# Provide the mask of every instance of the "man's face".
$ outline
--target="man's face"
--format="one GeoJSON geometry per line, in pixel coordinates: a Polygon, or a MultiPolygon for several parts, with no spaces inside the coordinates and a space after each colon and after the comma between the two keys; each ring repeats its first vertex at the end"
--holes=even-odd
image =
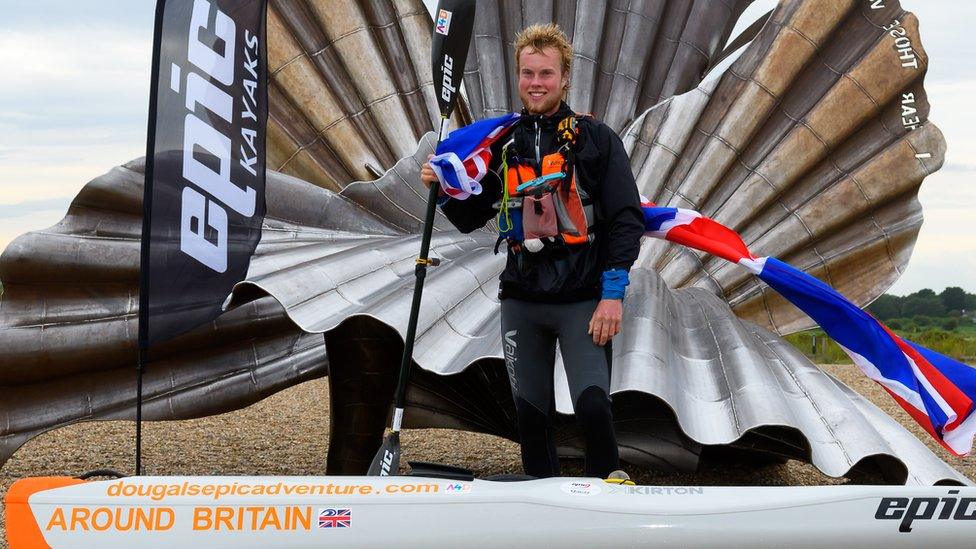
{"type": "Polygon", "coordinates": [[[538,51],[523,49],[519,56],[519,94],[525,108],[531,114],[541,114],[550,115],[558,110],[563,91],[568,82],[568,74],[563,74],[562,69],[561,58],[556,48],[548,47],[538,51]]]}

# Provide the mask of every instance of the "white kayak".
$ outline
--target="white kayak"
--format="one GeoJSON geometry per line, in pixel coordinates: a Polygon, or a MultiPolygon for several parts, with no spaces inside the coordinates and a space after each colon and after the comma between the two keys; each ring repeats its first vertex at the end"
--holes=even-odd
{"type": "Polygon", "coordinates": [[[66,477],[28,478],[14,484],[6,497],[7,533],[10,549],[42,547],[150,548],[155,547],[371,547],[691,547],[784,547],[865,546],[896,547],[962,547],[976,539],[976,487],[839,486],[782,487],[625,486],[591,478],[558,478],[516,482],[460,481],[420,477],[143,477],[88,482],[66,477]]]}

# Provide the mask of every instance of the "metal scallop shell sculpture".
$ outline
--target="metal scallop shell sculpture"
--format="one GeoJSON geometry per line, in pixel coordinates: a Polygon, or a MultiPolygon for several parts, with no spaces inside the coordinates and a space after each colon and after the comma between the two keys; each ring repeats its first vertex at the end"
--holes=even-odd
{"type": "MultiPolygon", "coordinates": [[[[914,18],[894,2],[815,0],[784,0],[728,69],[701,82],[718,59],[748,1],[675,0],[637,3],[555,0],[551,2],[481,2],[466,77],[466,112],[480,119],[515,107],[510,41],[525,23],[554,20],[570,33],[576,47],[570,104],[604,118],[623,135],[642,193],[660,203],[696,208],[741,232],[753,250],[787,259],[863,305],[882,293],[905,267],[922,218],[915,194],[923,178],[941,166],[946,145],[931,122],[922,83],[927,63],[914,18]]],[[[272,1],[269,9],[270,119],[266,220],[251,268],[220,319],[154,349],[146,380],[146,418],[181,419],[237,409],[296,383],[329,374],[333,404],[329,473],[364,471],[387,419],[411,294],[424,197],[417,174],[431,147],[437,111],[427,70],[431,23],[421,2],[320,2],[272,1]]],[[[776,335],[805,327],[809,321],[750,276],[697,253],[647,240],[633,272],[622,334],[614,344],[614,411],[623,459],[667,470],[689,470],[730,459],[805,459],[833,477],[874,469],[895,484],[969,483],[893,420],[817,367],[776,335]]],[[[79,193],[61,224],[15,239],[0,259],[4,289],[0,309],[0,460],[34,435],[76,421],[133,417],[139,250],[143,162],[139,159],[95,179],[79,193]]],[[[495,280],[505,259],[490,252],[496,237],[487,229],[463,236],[439,215],[431,253],[444,261],[428,278],[414,356],[417,367],[408,392],[407,427],[451,427],[516,438],[514,411],[502,362],[495,280]]],[[[581,444],[569,415],[561,415],[557,435],[563,455],[577,455],[581,444]]],[[[556,365],[557,410],[572,413],[560,365],[556,365]]]]}
{"type": "MultiPolygon", "coordinates": [[[[398,159],[413,153],[419,139],[440,119],[429,68],[431,23],[426,9],[420,1],[341,2],[273,0],[268,9],[269,118],[268,167],[337,191],[352,181],[373,179],[389,169],[398,159]]],[[[454,122],[463,122],[457,115],[454,122]]]]}
{"type": "MultiPolygon", "coordinates": [[[[941,167],[946,147],[941,134],[927,119],[928,105],[922,83],[928,61],[919,41],[917,18],[892,5],[873,11],[868,2],[796,2],[780,6],[747,51],[718,79],[707,82],[692,92],[670,99],[645,113],[627,131],[633,166],[643,193],[662,203],[698,210],[739,231],[751,247],[786,260],[830,283],[855,302],[868,303],[892,284],[905,267],[922,220],[917,191],[924,177],[941,167]]],[[[644,264],[657,269],[672,287],[703,286],[723,293],[740,316],[787,334],[810,325],[808,318],[747,275],[719,260],[655,242],[645,250],[644,264]]]]}

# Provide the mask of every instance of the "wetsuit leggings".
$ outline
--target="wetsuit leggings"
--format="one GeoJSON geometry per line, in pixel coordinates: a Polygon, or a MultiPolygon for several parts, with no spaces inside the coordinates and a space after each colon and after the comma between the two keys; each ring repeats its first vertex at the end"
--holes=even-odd
{"type": "Polygon", "coordinates": [[[558,340],[565,368],[577,423],[585,444],[585,475],[603,478],[619,467],[619,455],[613,428],[609,390],[611,351],[609,342],[603,347],[596,345],[587,330],[598,300],[559,304],[532,303],[506,298],[501,301],[501,318],[504,355],[517,412],[523,467],[526,474],[538,477],[559,476],[559,465],[553,435],[552,419],[555,412],[553,380],[556,344],[558,340]]]}

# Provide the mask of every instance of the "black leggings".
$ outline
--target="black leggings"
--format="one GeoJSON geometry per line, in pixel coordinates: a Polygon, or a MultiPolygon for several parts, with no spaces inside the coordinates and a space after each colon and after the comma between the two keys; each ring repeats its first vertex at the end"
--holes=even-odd
{"type": "Polygon", "coordinates": [[[610,343],[602,347],[595,344],[586,330],[598,300],[561,304],[531,303],[508,298],[501,301],[503,347],[517,412],[523,465],[526,474],[538,477],[559,476],[559,468],[551,422],[554,411],[553,381],[556,343],[559,343],[578,425],[585,444],[585,475],[604,478],[612,471],[619,468],[619,455],[614,433],[609,390],[611,351],[610,343]]]}

